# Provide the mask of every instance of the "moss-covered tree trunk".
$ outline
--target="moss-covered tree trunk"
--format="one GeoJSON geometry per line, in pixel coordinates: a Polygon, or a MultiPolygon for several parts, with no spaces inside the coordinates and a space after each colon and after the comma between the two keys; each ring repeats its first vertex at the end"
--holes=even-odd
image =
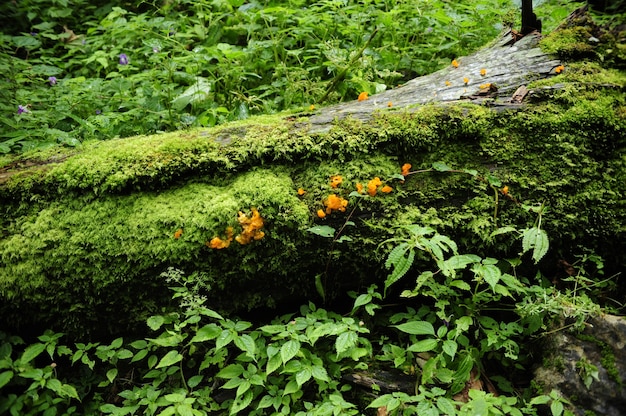
{"type": "MultiPolygon", "coordinates": [[[[352,289],[385,279],[384,257],[391,245],[381,244],[403,224],[420,223],[455,238],[464,252],[516,258],[521,248],[516,232],[492,236],[493,231],[504,225],[520,229],[534,225],[538,215],[531,209],[543,206],[542,225],[550,237],[551,251],[540,266],[547,278],[555,277],[557,260],[573,261],[592,252],[605,256],[607,272],[621,269],[625,263],[625,149],[626,113],[623,70],[607,69],[588,57],[608,50],[616,44],[590,26],[566,27],[550,36],[540,50],[537,35],[529,35],[511,44],[510,34],[472,56],[457,58],[458,64],[366,100],[318,109],[312,114],[269,115],[219,127],[85,144],[78,149],[58,149],[5,161],[0,173],[2,208],[0,252],[0,327],[19,331],[37,324],[77,334],[126,331],[168,305],[169,268],[182,269],[209,299],[213,309],[246,310],[308,299],[321,303],[320,292],[329,300],[352,289]],[[521,85],[532,92],[514,97],[521,85]],[[577,62],[575,52],[583,50],[586,60],[577,62]],[[405,164],[412,165],[406,178],[400,175],[405,164]],[[330,238],[310,231],[315,231],[336,233],[330,238]],[[591,35],[603,41],[589,46],[591,35]],[[562,68],[558,55],[568,59],[562,68]]],[[[536,271],[519,270],[532,280],[536,271]]],[[[425,259],[414,267],[431,267],[425,259]]]]}

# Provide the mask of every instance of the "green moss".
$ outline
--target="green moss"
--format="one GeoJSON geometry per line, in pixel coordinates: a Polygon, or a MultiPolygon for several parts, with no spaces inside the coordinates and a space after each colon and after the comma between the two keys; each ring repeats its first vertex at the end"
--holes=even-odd
{"type": "Polygon", "coordinates": [[[622,380],[619,373],[619,369],[616,367],[614,351],[610,345],[590,335],[582,334],[578,334],[577,337],[578,339],[592,343],[597,345],[601,350],[601,364],[607,372],[608,377],[618,384],[622,388],[624,384],[624,380],[622,380]]]}
{"type": "Polygon", "coordinates": [[[545,53],[557,55],[562,59],[569,60],[590,58],[594,56],[594,45],[589,43],[589,39],[592,35],[591,30],[585,26],[576,26],[552,32],[542,39],[540,43],[540,47],[545,53]]]}

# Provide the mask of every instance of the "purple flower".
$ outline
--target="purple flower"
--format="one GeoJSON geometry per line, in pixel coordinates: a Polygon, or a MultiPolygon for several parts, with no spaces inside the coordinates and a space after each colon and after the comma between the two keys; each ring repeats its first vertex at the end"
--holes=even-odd
{"type": "Polygon", "coordinates": [[[18,105],[18,113],[16,114],[20,115],[24,113],[28,113],[29,111],[27,107],[22,105],[18,105]]]}
{"type": "Polygon", "coordinates": [[[100,115],[101,114],[101,110],[97,109],[95,111],[96,115],[100,115]]]}
{"type": "Polygon", "coordinates": [[[159,53],[160,51],[159,47],[155,46],[153,46],[152,51],[153,49],[153,53],[159,53]]]}
{"type": "Polygon", "coordinates": [[[52,86],[56,85],[57,83],[57,78],[53,76],[50,76],[48,79],[49,84],[52,86]]]}
{"type": "Polygon", "coordinates": [[[123,53],[119,55],[119,64],[122,65],[127,65],[129,62],[128,56],[125,54],[123,53]]]}
{"type": "Polygon", "coordinates": [[[30,32],[30,35],[32,36],[36,36],[39,34],[36,32],[30,32]]]}

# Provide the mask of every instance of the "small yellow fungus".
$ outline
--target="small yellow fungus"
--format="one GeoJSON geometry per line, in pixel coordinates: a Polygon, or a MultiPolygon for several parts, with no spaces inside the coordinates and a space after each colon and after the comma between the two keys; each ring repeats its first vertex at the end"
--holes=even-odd
{"type": "Polygon", "coordinates": [[[469,78],[468,77],[465,77],[464,76],[463,81],[466,86],[469,82],[469,78]]]}
{"type": "Polygon", "coordinates": [[[326,214],[323,209],[319,209],[317,212],[317,216],[320,218],[325,218],[326,216],[326,214]]]}
{"type": "Polygon", "coordinates": [[[326,214],[331,214],[333,210],[337,210],[343,212],[345,212],[348,201],[345,199],[336,195],[337,194],[332,194],[323,202],[326,207],[326,214]]]}
{"type": "Polygon", "coordinates": [[[508,186],[504,186],[501,191],[503,195],[508,195],[509,188],[508,186]]]}
{"type": "Polygon", "coordinates": [[[382,182],[379,177],[375,177],[375,178],[369,181],[367,187],[367,192],[370,196],[374,196],[376,195],[378,186],[382,185],[382,182]]]}
{"type": "Polygon", "coordinates": [[[336,175],[331,177],[330,185],[332,188],[336,188],[341,184],[343,180],[341,176],[340,175],[336,175]]]}
{"type": "Polygon", "coordinates": [[[445,83],[446,86],[450,86],[453,84],[448,80],[446,80],[445,83]]]}
{"type": "Polygon", "coordinates": [[[297,194],[300,196],[304,195],[306,192],[303,188],[299,188],[297,191],[297,194]]]}
{"type": "Polygon", "coordinates": [[[363,185],[361,183],[357,183],[356,185],[356,189],[359,194],[362,194],[363,192],[363,185]]]}
{"type": "Polygon", "coordinates": [[[393,105],[393,104],[390,100],[387,104],[388,107],[392,107],[393,105]]]}
{"type": "Polygon", "coordinates": [[[314,111],[315,109],[315,105],[311,104],[309,107],[309,111],[314,111]]]}
{"type": "Polygon", "coordinates": [[[368,92],[364,91],[365,92],[361,92],[358,97],[358,101],[363,101],[368,100],[368,92]]]}
{"type": "Polygon", "coordinates": [[[555,71],[556,74],[559,74],[566,68],[562,65],[560,65],[556,67],[554,71],[555,71]]]}
{"type": "Polygon", "coordinates": [[[480,69],[480,74],[481,76],[485,76],[487,71],[485,68],[481,68],[483,69],[480,69]]]}
{"type": "Polygon", "coordinates": [[[454,59],[451,64],[454,68],[458,68],[459,66],[459,64],[457,60],[455,59],[454,59]]]}
{"type": "Polygon", "coordinates": [[[401,173],[403,176],[407,176],[409,173],[412,166],[411,164],[407,163],[405,163],[401,168],[401,173]]]}
{"type": "Polygon", "coordinates": [[[183,232],[183,230],[184,229],[180,228],[174,233],[174,238],[177,239],[178,239],[182,236],[183,232]]]}
{"type": "Polygon", "coordinates": [[[386,185],[382,187],[381,192],[385,193],[389,193],[393,191],[393,188],[390,186],[386,185]]]}

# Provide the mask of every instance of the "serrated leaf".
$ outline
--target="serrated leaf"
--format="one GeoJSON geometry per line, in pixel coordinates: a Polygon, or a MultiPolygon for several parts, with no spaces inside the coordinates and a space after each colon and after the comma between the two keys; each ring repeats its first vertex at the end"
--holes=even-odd
{"type": "Polygon", "coordinates": [[[311,370],[312,376],[317,380],[326,382],[330,382],[330,381],[329,377],[325,368],[321,366],[313,366],[311,370]]]}
{"type": "Polygon", "coordinates": [[[438,397],[436,401],[436,405],[437,407],[441,412],[441,414],[448,415],[453,415],[457,414],[455,403],[451,400],[445,397],[438,397]]]}
{"type": "Polygon", "coordinates": [[[547,252],[549,248],[549,240],[545,231],[537,227],[525,229],[523,233],[522,244],[523,254],[533,249],[532,257],[535,263],[538,263],[547,252]]]}
{"type": "Polygon", "coordinates": [[[281,359],[283,364],[285,364],[295,356],[299,352],[300,348],[300,342],[296,340],[292,339],[287,342],[281,346],[280,353],[281,359]]]}
{"type": "Polygon", "coordinates": [[[354,303],[353,310],[357,309],[360,306],[370,303],[372,300],[372,295],[370,294],[361,294],[356,298],[354,303]]]}
{"type": "Polygon", "coordinates": [[[338,356],[339,355],[348,350],[352,348],[356,345],[358,338],[358,334],[352,331],[347,331],[349,332],[344,332],[339,335],[336,340],[335,344],[335,348],[338,356]]]}
{"type": "Polygon", "coordinates": [[[435,335],[435,331],[433,325],[426,321],[412,321],[401,324],[392,326],[403,332],[414,335],[435,335]]]}
{"type": "Polygon", "coordinates": [[[31,361],[41,354],[45,349],[47,345],[40,343],[35,343],[37,344],[32,344],[27,347],[20,358],[20,361],[25,364],[31,361]]]}
{"type": "Polygon", "coordinates": [[[283,396],[286,395],[294,393],[300,390],[300,389],[296,381],[294,380],[292,380],[288,382],[283,392],[283,396]]]}
{"type": "Polygon", "coordinates": [[[182,361],[183,357],[179,352],[175,350],[171,350],[160,360],[156,367],[156,369],[170,366],[179,362],[182,361]]]}

